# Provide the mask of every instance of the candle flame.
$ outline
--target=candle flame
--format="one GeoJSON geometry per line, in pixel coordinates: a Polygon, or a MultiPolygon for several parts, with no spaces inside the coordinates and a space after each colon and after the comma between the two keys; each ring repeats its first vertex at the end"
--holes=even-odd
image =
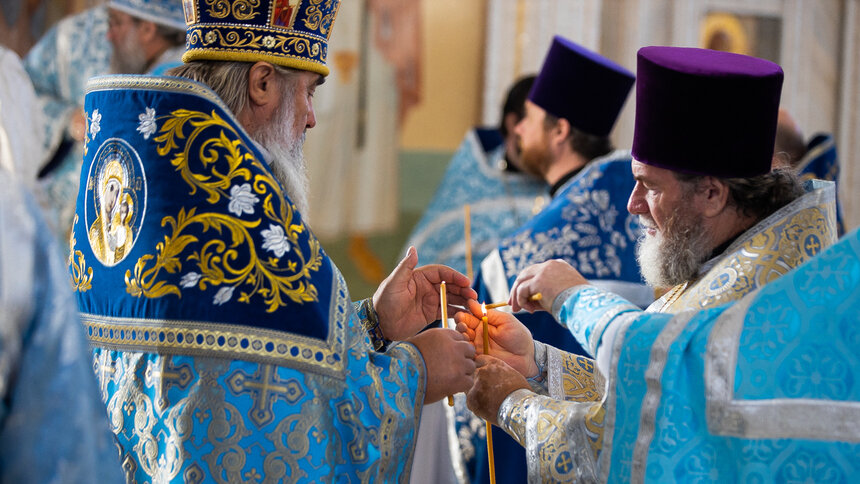
{"type": "Polygon", "coordinates": [[[485,317],[487,314],[486,303],[482,303],[482,313],[485,317]]]}

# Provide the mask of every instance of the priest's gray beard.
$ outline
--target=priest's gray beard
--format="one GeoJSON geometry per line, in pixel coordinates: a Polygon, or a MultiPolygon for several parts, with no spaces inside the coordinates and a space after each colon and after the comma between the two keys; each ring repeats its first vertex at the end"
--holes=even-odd
{"type": "Polygon", "coordinates": [[[308,198],[309,184],[306,165],[303,155],[303,146],[305,139],[304,129],[297,135],[293,135],[291,128],[293,124],[292,102],[293,90],[288,88],[284,100],[272,123],[259,129],[253,135],[254,139],[266,149],[271,156],[270,167],[275,178],[281,183],[290,199],[295,205],[305,221],[309,215],[308,208],[308,198]]]}
{"type": "Polygon", "coordinates": [[[120,41],[119,45],[115,45],[113,51],[110,61],[110,69],[113,74],[143,74],[146,72],[147,60],[143,50],[138,43],[136,30],[132,30],[127,32],[124,38],[120,41]]]}
{"type": "MultiPolygon", "coordinates": [[[[694,279],[703,263],[707,261],[712,251],[710,240],[703,229],[702,216],[687,209],[677,209],[669,219],[664,230],[658,230],[654,236],[644,235],[637,244],[636,253],[642,275],[648,285],[661,288],[668,288],[694,279]]],[[[649,217],[640,215],[640,223],[645,227],[655,228],[657,224],[649,217]]]]}

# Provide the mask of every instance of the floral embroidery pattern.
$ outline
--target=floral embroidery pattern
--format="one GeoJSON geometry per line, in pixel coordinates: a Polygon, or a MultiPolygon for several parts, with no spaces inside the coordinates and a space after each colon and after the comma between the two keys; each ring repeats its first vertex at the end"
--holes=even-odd
{"type": "MultiPolygon", "coordinates": [[[[639,233],[636,218],[619,210],[620,199],[626,202],[626,197],[613,196],[609,189],[599,188],[598,181],[607,176],[597,164],[582,173],[575,185],[563,190],[558,199],[544,212],[535,218],[540,222],[531,222],[527,228],[507,239],[499,249],[504,266],[506,278],[512,279],[524,269],[533,264],[556,258],[562,258],[575,267],[585,276],[597,278],[623,278],[624,265],[628,260],[628,248],[633,246],[639,233]],[[548,220],[555,222],[547,227],[548,220]]],[[[607,170],[614,169],[612,164],[607,170]]]]}
{"type": "Polygon", "coordinates": [[[230,190],[230,201],[228,205],[228,210],[237,216],[240,216],[245,213],[253,214],[255,204],[259,202],[259,198],[251,192],[251,186],[248,182],[241,185],[234,185],[230,190]]]}
{"type": "Polygon", "coordinates": [[[91,117],[90,122],[89,131],[91,138],[95,139],[96,135],[100,132],[100,123],[102,116],[98,111],[98,109],[95,109],[91,117]]]}
{"type": "Polygon", "coordinates": [[[847,398],[852,381],[850,374],[850,366],[838,353],[827,347],[819,345],[811,345],[802,351],[793,354],[781,370],[786,373],[782,379],[785,383],[781,386],[786,395],[796,398],[811,394],[824,395],[828,398],[836,400],[847,398]]]}
{"type": "Polygon", "coordinates": [[[140,122],[137,131],[143,135],[144,139],[148,140],[152,134],[154,134],[157,129],[156,121],[156,113],[154,109],[146,106],[145,113],[139,114],[138,118],[140,122]]]}
{"type": "Polygon", "coordinates": [[[269,229],[264,230],[261,232],[264,238],[263,248],[272,251],[277,257],[281,257],[290,250],[290,244],[282,227],[274,224],[270,224],[269,229]]]}
{"type": "Polygon", "coordinates": [[[198,283],[202,276],[202,275],[194,271],[187,273],[181,278],[180,282],[180,286],[185,288],[189,288],[194,286],[198,283]]]}
{"type": "Polygon", "coordinates": [[[162,218],[161,225],[169,230],[155,247],[155,253],[141,255],[133,269],[125,272],[126,291],[134,297],[156,298],[171,295],[182,296],[182,288],[198,287],[201,291],[213,286],[217,288],[212,304],[221,305],[232,300],[234,292],[238,287],[237,302],[249,304],[255,296],[262,298],[269,313],[291,302],[297,303],[318,301],[318,292],[310,274],[321,269],[323,258],[319,242],[307,229],[272,177],[255,171],[252,167],[262,168],[262,164],[247,150],[234,127],[217,114],[178,109],[166,116],[155,139],[159,155],[167,157],[189,189],[189,197],[201,191],[210,205],[226,202],[226,209],[210,211],[206,203],[162,218]],[[196,264],[196,270],[178,277],[188,263],[196,264]],[[279,257],[264,258],[261,251],[271,251],[279,257]],[[177,274],[177,280],[164,274],[177,274]],[[208,231],[212,236],[200,237],[208,231]],[[289,258],[279,259],[289,252],[289,258]],[[259,245],[260,236],[265,244],[259,245]]]}
{"type": "Polygon", "coordinates": [[[232,297],[234,287],[230,286],[226,286],[219,289],[213,299],[213,303],[217,305],[221,305],[229,301],[232,297]]]}

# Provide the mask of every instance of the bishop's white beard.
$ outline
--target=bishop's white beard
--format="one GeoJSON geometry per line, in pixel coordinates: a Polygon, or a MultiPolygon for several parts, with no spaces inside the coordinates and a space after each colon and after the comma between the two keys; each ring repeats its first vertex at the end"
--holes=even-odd
{"type": "Polygon", "coordinates": [[[288,100],[291,96],[287,94],[284,103],[276,114],[272,123],[258,130],[252,136],[271,154],[270,165],[273,174],[285,189],[287,195],[295,205],[305,221],[309,215],[308,208],[308,200],[309,184],[306,164],[303,155],[303,146],[305,139],[305,131],[293,136],[290,127],[293,123],[293,115],[288,100]]]}
{"type": "MultiPolygon", "coordinates": [[[[698,214],[676,211],[668,221],[664,230],[658,230],[654,236],[645,235],[639,239],[636,250],[636,254],[642,276],[647,284],[653,287],[667,288],[695,279],[703,263],[707,261],[712,249],[709,238],[703,229],[702,217],[698,214]]],[[[645,227],[656,227],[654,221],[640,216],[640,223],[645,227]]]]}

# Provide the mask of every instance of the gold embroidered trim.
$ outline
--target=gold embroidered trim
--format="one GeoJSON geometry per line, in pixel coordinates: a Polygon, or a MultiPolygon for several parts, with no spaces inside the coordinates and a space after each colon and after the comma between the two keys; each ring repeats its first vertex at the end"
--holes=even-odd
{"type": "Polygon", "coordinates": [[[208,101],[218,106],[231,121],[234,126],[241,125],[217,94],[205,85],[191,80],[175,77],[143,76],[117,75],[92,77],[86,84],[86,94],[97,91],[127,89],[154,90],[175,92],[181,94],[189,94],[202,97],[208,101]]]}
{"type": "Polygon", "coordinates": [[[155,138],[159,155],[167,157],[194,194],[198,189],[208,195],[207,202],[213,204],[229,194],[225,191],[238,179],[252,180],[254,194],[262,199],[264,215],[271,227],[277,227],[291,247],[292,256],[299,258],[282,264],[280,259],[264,253],[257,247],[252,229],[258,230],[263,219],[245,220],[232,213],[197,211],[196,207],[188,210],[181,209],[176,217],[166,216],[160,221],[163,227],[171,226],[171,233],[155,246],[156,254],[145,254],[138,259],[133,271],[127,269],[125,276],[127,292],[136,297],[156,298],[171,294],[182,297],[179,287],[158,278],[162,270],[172,273],[181,268],[183,263],[196,260],[203,277],[193,284],[203,289],[210,284],[231,295],[234,289],[240,289],[239,303],[250,303],[253,296],[263,297],[269,313],[288,304],[287,298],[295,303],[318,301],[318,292],[309,273],[321,267],[323,259],[319,242],[296,217],[295,208],[284,199],[274,179],[265,175],[252,175],[246,163],[264,169],[259,162],[241,148],[240,133],[214,111],[210,114],[187,110],[175,110],[168,115],[155,138]],[[233,262],[223,255],[229,245],[234,253],[240,245],[248,251],[249,259],[244,266],[234,267],[233,262]],[[209,173],[196,173],[189,168],[189,160],[204,160],[210,164],[209,173]],[[203,232],[214,231],[204,243],[186,230],[193,225],[199,225],[203,232]],[[228,166],[225,173],[218,172],[212,164],[217,161],[228,166]],[[203,246],[189,254],[187,245],[198,242],[203,246]],[[305,254],[299,250],[301,242],[307,242],[309,253],[305,254]],[[210,128],[217,132],[217,137],[206,140],[210,128]],[[176,139],[185,139],[184,146],[177,145],[176,139]],[[193,147],[201,151],[195,156],[192,152],[193,147]],[[201,145],[197,143],[199,138],[205,139],[201,145]],[[280,203],[273,205],[273,198],[280,203]]]}
{"type": "Polygon", "coordinates": [[[140,351],[162,354],[217,357],[231,359],[237,359],[296,368],[314,368],[339,377],[344,368],[343,356],[324,342],[280,331],[222,323],[210,323],[187,321],[105,317],[84,313],[80,314],[88,338],[93,345],[117,350],[140,351]]]}
{"type": "Polygon", "coordinates": [[[833,182],[820,182],[817,188],[779,210],[747,231],[730,247],[704,276],[677,293],[667,295],[660,312],[678,312],[685,309],[703,309],[738,299],[789,271],[812,257],[836,241],[835,199],[833,182]]]}
{"type": "Polygon", "coordinates": [[[121,351],[139,351],[160,354],[202,356],[243,360],[277,365],[330,376],[342,380],[345,364],[346,325],[349,324],[350,304],[345,282],[340,274],[336,272],[333,283],[329,330],[327,341],[264,328],[231,324],[181,320],[106,317],[87,313],[80,314],[90,345],[121,351]]]}

